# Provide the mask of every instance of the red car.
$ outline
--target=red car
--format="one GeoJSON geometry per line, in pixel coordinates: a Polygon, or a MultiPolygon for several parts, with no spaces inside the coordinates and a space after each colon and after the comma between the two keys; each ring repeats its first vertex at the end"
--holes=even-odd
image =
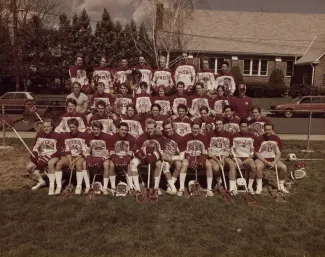
{"type": "Polygon", "coordinates": [[[0,97],[0,109],[2,105],[3,106],[4,106],[6,113],[19,112],[23,112],[25,108],[25,102],[28,100],[33,100],[38,98],[38,96],[31,92],[8,92],[6,93],[0,97]]]}
{"type": "Polygon", "coordinates": [[[282,115],[287,118],[291,118],[292,117],[296,114],[306,114],[311,112],[314,113],[318,113],[324,116],[325,118],[325,96],[302,96],[294,99],[292,102],[275,105],[271,105],[269,112],[276,115],[282,115]]]}

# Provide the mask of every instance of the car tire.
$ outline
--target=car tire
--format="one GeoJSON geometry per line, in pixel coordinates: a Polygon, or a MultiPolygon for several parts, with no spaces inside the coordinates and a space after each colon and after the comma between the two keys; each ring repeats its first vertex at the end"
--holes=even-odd
{"type": "Polygon", "coordinates": [[[292,118],[293,116],[293,110],[291,109],[286,109],[283,114],[285,118],[292,118]]]}

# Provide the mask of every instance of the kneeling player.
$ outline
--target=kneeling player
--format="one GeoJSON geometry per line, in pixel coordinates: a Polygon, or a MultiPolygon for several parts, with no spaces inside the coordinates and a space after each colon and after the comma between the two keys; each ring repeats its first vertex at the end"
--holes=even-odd
{"type": "Polygon", "coordinates": [[[255,162],[257,170],[256,179],[257,185],[256,194],[262,194],[262,173],[264,168],[273,168],[277,167],[279,173],[279,177],[280,189],[282,193],[290,193],[284,186],[285,179],[285,175],[287,168],[285,164],[280,160],[281,156],[281,152],[283,148],[282,142],[280,138],[274,134],[274,125],[271,123],[264,123],[264,134],[257,138],[257,142],[255,146],[255,153],[257,158],[255,162]]]}
{"type": "Polygon", "coordinates": [[[188,134],[183,137],[184,147],[183,149],[180,149],[180,151],[185,151],[185,160],[184,158],[180,176],[180,188],[176,196],[183,196],[186,176],[187,170],[188,168],[193,169],[206,168],[207,184],[207,196],[213,196],[212,188],[212,184],[213,176],[212,167],[210,162],[207,158],[207,151],[208,145],[207,140],[205,135],[199,134],[202,126],[202,122],[197,119],[192,122],[192,133],[188,134]]]}
{"type": "Polygon", "coordinates": [[[59,160],[61,144],[61,139],[59,134],[53,131],[54,126],[52,120],[44,120],[43,125],[43,131],[39,131],[36,136],[34,142],[34,146],[32,150],[35,157],[31,157],[31,162],[28,163],[26,167],[27,170],[30,174],[31,178],[36,179],[37,183],[31,190],[35,190],[45,185],[45,182],[38,171],[44,169],[46,165],[48,166],[49,190],[48,194],[53,196],[54,192],[55,176],[55,165],[59,160]]]}
{"type": "MultiPolygon", "coordinates": [[[[123,170],[130,175],[126,179],[131,178],[129,171],[129,165],[133,157],[133,151],[135,144],[136,140],[137,139],[127,132],[130,130],[126,122],[121,122],[118,126],[118,132],[114,134],[111,138],[109,142],[109,147],[111,158],[110,166],[109,171],[109,177],[111,185],[111,188],[115,193],[116,189],[116,172],[117,168],[125,169],[123,170]]],[[[133,186],[131,179],[127,182],[129,186],[133,186]]],[[[107,186],[106,189],[107,192],[107,186]]]]}
{"type": "MultiPolygon", "coordinates": [[[[86,156],[86,159],[83,165],[83,176],[85,183],[86,187],[84,192],[86,195],[89,191],[90,187],[89,170],[93,168],[100,170],[104,169],[103,174],[103,181],[104,185],[103,190],[103,194],[106,194],[105,188],[107,189],[109,174],[109,166],[110,162],[109,159],[109,155],[108,144],[110,140],[110,136],[102,131],[103,129],[103,125],[98,119],[92,122],[92,132],[89,136],[88,134],[87,137],[86,143],[89,149],[89,155],[86,156]]],[[[82,190],[81,185],[79,183],[76,189],[76,194],[80,194],[82,190]]]]}

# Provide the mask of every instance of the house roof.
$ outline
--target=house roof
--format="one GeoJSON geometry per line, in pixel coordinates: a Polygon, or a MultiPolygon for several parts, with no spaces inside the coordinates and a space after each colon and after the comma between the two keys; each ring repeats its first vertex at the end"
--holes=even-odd
{"type": "MultiPolygon", "coordinates": [[[[284,56],[303,56],[315,36],[320,34],[325,33],[325,14],[305,14],[283,13],[257,12],[220,11],[214,10],[201,10],[195,9],[192,14],[192,19],[186,20],[182,34],[182,41],[185,42],[183,50],[199,52],[212,52],[236,54],[254,54],[284,56]]],[[[159,36],[167,35],[162,29],[159,36]]],[[[180,49],[171,49],[175,51],[180,49]]]]}
{"type": "Polygon", "coordinates": [[[325,53],[325,34],[321,34],[321,35],[316,36],[310,44],[305,53],[296,63],[296,65],[301,65],[308,64],[319,61],[319,60],[325,53]]]}

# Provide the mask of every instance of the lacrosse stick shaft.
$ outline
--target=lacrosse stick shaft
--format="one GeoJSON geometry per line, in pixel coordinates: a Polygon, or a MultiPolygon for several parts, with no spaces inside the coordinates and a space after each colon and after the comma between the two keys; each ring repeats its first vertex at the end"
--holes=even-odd
{"type": "Polygon", "coordinates": [[[147,187],[149,190],[150,186],[150,182],[151,170],[151,165],[149,162],[148,167],[148,178],[147,187]]]}
{"type": "MultiPolygon", "coordinates": [[[[6,144],[6,127],[4,122],[3,124],[3,145],[5,148],[6,144]]],[[[5,108],[3,104],[2,106],[2,114],[4,117],[5,113],[5,108]]]]}
{"type": "Polygon", "coordinates": [[[18,133],[14,127],[12,127],[12,129],[17,136],[28,151],[33,158],[35,158],[35,156],[24,141],[18,133]]]}
{"type": "Polygon", "coordinates": [[[195,180],[197,181],[198,180],[197,175],[197,163],[196,148],[196,140],[194,140],[194,152],[195,156],[194,154],[195,158],[195,168],[196,166],[195,171],[195,180]]]}
{"type": "Polygon", "coordinates": [[[278,192],[280,189],[280,185],[279,181],[278,170],[277,165],[275,165],[275,169],[277,181],[277,186],[278,192]]]}
{"type": "Polygon", "coordinates": [[[37,112],[35,112],[35,114],[39,120],[43,123],[43,120],[37,112]]]}
{"type": "Polygon", "coordinates": [[[225,177],[224,166],[221,160],[221,156],[219,153],[219,158],[221,166],[220,164],[220,166],[223,178],[225,189],[228,190],[226,181],[225,177]]]}
{"type": "Polygon", "coordinates": [[[125,170],[124,173],[126,177],[127,183],[130,189],[133,190],[134,188],[132,183],[131,185],[131,181],[130,178],[125,170]]]}
{"type": "MultiPolygon", "coordinates": [[[[239,165],[235,154],[234,153],[233,149],[231,150],[235,160],[236,165],[240,174],[241,178],[244,179],[242,172],[239,165]]],[[[248,192],[248,189],[246,183],[246,179],[245,181],[245,185],[244,183],[246,192],[248,192]]]]}

